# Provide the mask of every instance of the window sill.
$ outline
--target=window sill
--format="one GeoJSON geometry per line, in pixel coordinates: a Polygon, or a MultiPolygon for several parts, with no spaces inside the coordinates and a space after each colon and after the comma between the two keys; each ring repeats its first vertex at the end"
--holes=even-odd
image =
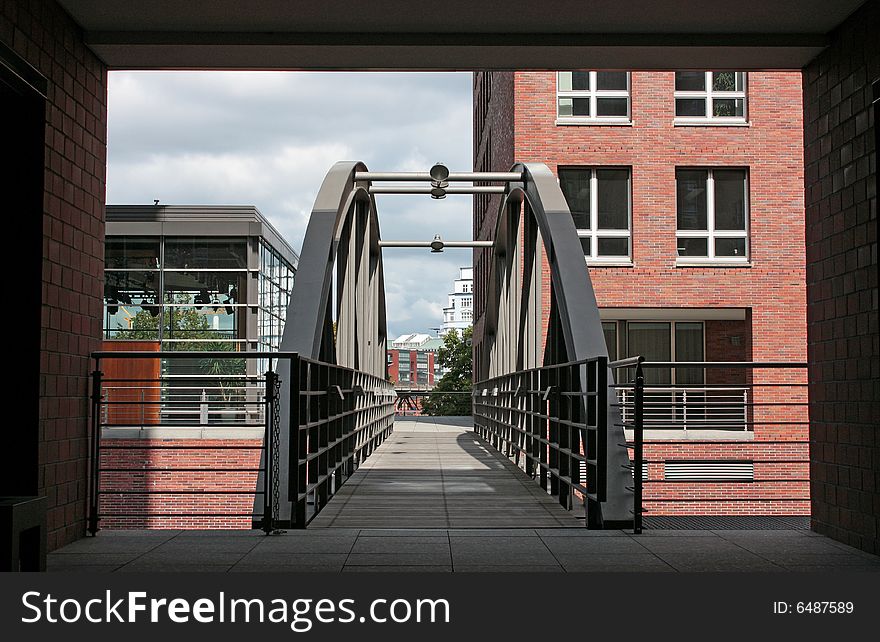
{"type": "Polygon", "coordinates": [[[673,122],[674,126],[697,126],[720,127],[750,127],[751,123],[748,121],[724,121],[709,119],[689,119],[685,118],[681,119],[676,118],[673,122]]]}
{"type": "Polygon", "coordinates": [[[624,267],[633,268],[633,262],[624,260],[618,261],[595,261],[587,260],[586,262],[588,267],[624,267]]]}
{"type": "Polygon", "coordinates": [[[676,260],[676,267],[710,267],[715,268],[719,267],[728,268],[748,268],[752,267],[752,263],[749,261],[715,261],[711,260],[701,261],[693,261],[676,260]]]}
{"type": "Polygon", "coordinates": [[[565,118],[557,118],[555,122],[556,126],[591,126],[595,125],[604,126],[632,126],[633,122],[628,119],[587,119],[565,118]]]}

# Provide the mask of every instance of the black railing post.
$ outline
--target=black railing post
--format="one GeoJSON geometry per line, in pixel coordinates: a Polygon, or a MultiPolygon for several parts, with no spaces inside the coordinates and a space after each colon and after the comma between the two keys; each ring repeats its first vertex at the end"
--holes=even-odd
{"type": "Polygon", "coordinates": [[[92,374],[91,409],[91,467],[90,494],[88,524],[88,530],[93,537],[99,529],[99,494],[100,472],[100,447],[102,423],[101,415],[102,411],[102,378],[103,374],[100,370],[100,358],[95,357],[95,368],[92,374]]]}
{"type": "Polygon", "coordinates": [[[642,530],[643,471],[644,459],[644,386],[645,382],[642,364],[643,359],[640,357],[636,366],[634,398],[633,447],[633,534],[640,534],[642,530]]]}
{"type": "Polygon", "coordinates": [[[292,502],[291,513],[291,528],[305,528],[307,524],[306,499],[300,500],[299,495],[305,492],[307,482],[305,465],[301,464],[301,460],[305,445],[301,440],[300,416],[301,412],[301,387],[303,383],[301,377],[301,361],[297,355],[290,360],[290,396],[288,400],[289,411],[288,420],[289,442],[290,449],[289,458],[289,481],[288,496],[292,502]]]}
{"type": "Polygon", "coordinates": [[[273,470],[275,459],[275,443],[273,427],[276,401],[275,396],[277,374],[272,370],[272,358],[268,359],[268,369],[265,374],[265,393],[264,397],[265,411],[265,433],[264,438],[265,450],[263,480],[263,510],[262,529],[268,535],[274,530],[272,491],[276,471],[273,470]]]}

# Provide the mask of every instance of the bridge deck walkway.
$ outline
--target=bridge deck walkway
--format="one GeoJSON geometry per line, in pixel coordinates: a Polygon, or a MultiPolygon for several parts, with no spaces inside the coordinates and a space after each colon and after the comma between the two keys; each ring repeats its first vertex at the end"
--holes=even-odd
{"type": "Polygon", "coordinates": [[[471,417],[403,417],[395,420],[394,432],[360,467],[311,523],[310,528],[533,528],[583,527],[584,521],[562,507],[519,469],[474,433],[471,417]]]}

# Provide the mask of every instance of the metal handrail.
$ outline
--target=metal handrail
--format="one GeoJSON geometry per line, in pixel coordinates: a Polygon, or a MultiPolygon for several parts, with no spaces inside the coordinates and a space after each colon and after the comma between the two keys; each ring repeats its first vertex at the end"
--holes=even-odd
{"type": "MultiPolygon", "coordinates": [[[[616,383],[610,385],[625,399],[618,404],[622,411],[622,422],[624,427],[632,429],[632,442],[625,445],[632,448],[633,454],[631,469],[633,473],[633,533],[642,532],[644,508],[643,503],[644,472],[646,463],[644,456],[644,429],[661,427],[657,422],[657,409],[676,405],[645,398],[647,394],[658,391],[671,395],[674,400],[679,388],[682,395],[688,392],[706,395],[719,391],[742,390],[744,396],[741,404],[723,401],[713,405],[704,400],[696,403],[704,408],[727,408],[733,405],[742,406],[743,429],[748,430],[749,426],[762,425],[807,425],[809,421],[757,421],[749,417],[749,411],[759,407],[806,407],[806,401],[760,403],[748,398],[748,391],[769,387],[781,387],[802,388],[806,386],[805,382],[751,383],[736,387],[702,386],[666,386],[650,387],[645,385],[645,368],[655,368],[749,369],[753,370],[768,369],[802,370],[807,368],[807,362],[696,362],[686,361],[648,362],[641,355],[610,362],[608,366],[616,371],[634,369],[634,381],[626,384],[616,383]],[[625,400],[631,390],[633,398],[632,402],[625,400]],[[625,412],[632,409],[632,413],[625,412]]],[[[717,428],[719,424],[713,424],[711,419],[702,418],[697,426],[701,428],[717,428]]],[[[676,427],[687,429],[687,423],[676,427]]]]}

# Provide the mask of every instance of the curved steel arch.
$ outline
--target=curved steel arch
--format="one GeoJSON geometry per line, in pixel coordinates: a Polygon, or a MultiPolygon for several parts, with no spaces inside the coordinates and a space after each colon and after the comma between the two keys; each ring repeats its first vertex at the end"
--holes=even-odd
{"type": "MultiPolygon", "coordinates": [[[[326,175],[316,198],[308,224],[289,302],[280,350],[323,362],[342,366],[385,379],[387,371],[386,358],[386,317],[383,268],[375,201],[368,191],[368,182],[355,182],[355,172],[368,169],[362,162],[344,161],[335,164],[326,175]]],[[[292,523],[292,507],[296,500],[291,494],[291,450],[294,446],[289,429],[281,429],[278,447],[280,480],[279,487],[278,524],[284,526],[292,523]]],[[[292,374],[288,360],[280,360],[277,370],[281,381],[280,427],[291,426],[290,408],[292,374]]]]}
{"type": "MultiPolygon", "coordinates": [[[[522,173],[524,181],[510,184],[500,206],[488,286],[483,338],[477,354],[476,379],[486,379],[544,365],[559,364],[608,355],[595,295],[572,216],[555,176],[545,164],[517,163],[510,171],[522,173]],[[542,333],[545,303],[549,303],[546,342],[542,333]],[[550,267],[550,283],[542,281],[544,259],[550,267]]],[[[629,464],[614,388],[609,387],[607,394],[607,463],[606,500],[597,507],[601,513],[600,521],[606,524],[631,523],[632,496],[626,487],[632,484],[629,472],[623,467],[629,464]]],[[[614,381],[609,367],[608,382],[614,381]]]]}

